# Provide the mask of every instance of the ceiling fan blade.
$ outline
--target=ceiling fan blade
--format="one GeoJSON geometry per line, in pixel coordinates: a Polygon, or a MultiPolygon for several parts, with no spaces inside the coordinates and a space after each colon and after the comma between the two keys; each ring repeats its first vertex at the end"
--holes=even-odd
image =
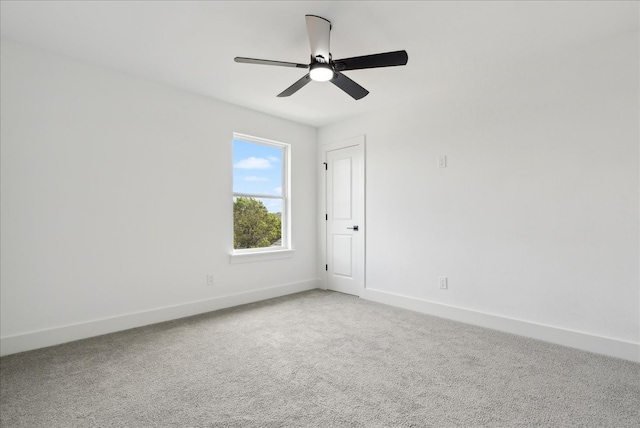
{"type": "Polygon", "coordinates": [[[315,15],[305,15],[311,51],[311,56],[317,60],[318,56],[324,58],[324,63],[328,63],[330,60],[330,33],[331,25],[330,21],[315,15]]]}
{"type": "Polygon", "coordinates": [[[277,97],[287,97],[293,94],[310,82],[313,79],[311,79],[309,74],[307,74],[297,81],[283,92],[277,95],[277,97]]]}
{"type": "Polygon", "coordinates": [[[294,63],[288,62],[269,60],[259,59],[240,57],[236,57],[233,61],[240,63],[256,64],[278,66],[300,68],[304,68],[306,69],[310,67],[305,64],[294,63]]]}
{"type": "Polygon", "coordinates": [[[346,76],[341,73],[336,71],[335,77],[330,81],[335,85],[341,89],[349,95],[356,100],[358,100],[366,96],[370,92],[346,76]]]}
{"type": "Polygon", "coordinates": [[[404,50],[391,52],[342,59],[334,61],[334,66],[336,71],[346,71],[351,70],[372,68],[407,65],[408,59],[408,53],[404,50]]]}

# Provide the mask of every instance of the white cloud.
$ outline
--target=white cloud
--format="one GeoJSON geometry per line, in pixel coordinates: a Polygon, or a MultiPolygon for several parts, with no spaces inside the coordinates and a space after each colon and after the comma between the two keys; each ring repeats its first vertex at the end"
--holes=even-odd
{"type": "Polygon", "coordinates": [[[234,168],[241,169],[268,169],[273,167],[269,159],[252,157],[248,157],[250,158],[243,159],[234,164],[234,168]]]}
{"type": "Polygon", "coordinates": [[[264,177],[250,176],[248,176],[244,178],[243,181],[250,182],[264,182],[268,181],[268,178],[264,177]]]}
{"type": "Polygon", "coordinates": [[[274,156],[268,156],[267,158],[270,162],[277,163],[278,163],[280,159],[278,157],[274,156]]]}
{"type": "Polygon", "coordinates": [[[282,187],[278,187],[274,189],[274,190],[276,194],[277,195],[281,195],[282,193],[282,187]]]}

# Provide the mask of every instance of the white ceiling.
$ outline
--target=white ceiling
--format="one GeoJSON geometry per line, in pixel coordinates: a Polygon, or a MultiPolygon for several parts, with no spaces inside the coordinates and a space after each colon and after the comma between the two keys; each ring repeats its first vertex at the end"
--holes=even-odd
{"type": "Polygon", "coordinates": [[[638,29],[639,15],[638,1],[491,2],[381,1],[174,1],[2,1],[0,5],[2,37],[43,48],[193,92],[314,126],[320,126],[392,104],[409,102],[417,98],[446,96],[447,92],[473,85],[478,76],[486,76],[509,61],[517,61],[554,49],[559,49],[622,32],[638,29]],[[304,63],[309,62],[309,48],[304,17],[307,13],[318,15],[332,21],[331,50],[334,59],[405,49],[410,57],[407,66],[353,71],[344,73],[370,91],[367,97],[357,102],[330,83],[312,82],[290,98],[276,98],[277,94],[304,75],[306,70],[235,63],[232,58],[240,56],[304,63]]]}

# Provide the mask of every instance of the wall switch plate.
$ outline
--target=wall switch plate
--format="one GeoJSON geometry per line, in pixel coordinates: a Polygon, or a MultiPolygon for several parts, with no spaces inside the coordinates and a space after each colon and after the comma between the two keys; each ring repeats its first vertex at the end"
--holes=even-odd
{"type": "Polygon", "coordinates": [[[211,273],[209,274],[207,274],[207,286],[213,286],[215,283],[214,279],[214,275],[211,273]]]}
{"type": "Polygon", "coordinates": [[[440,289],[448,289],[448,282],[447,277],[443,276],[440,276],[439,279],[439,285],[440,289]]]}
{"type": "Polygon", "coordinates": [[[440,155],[438,158],[438,168],[446,168],[447,164],[447,162],[446,155],[440,155]]]}

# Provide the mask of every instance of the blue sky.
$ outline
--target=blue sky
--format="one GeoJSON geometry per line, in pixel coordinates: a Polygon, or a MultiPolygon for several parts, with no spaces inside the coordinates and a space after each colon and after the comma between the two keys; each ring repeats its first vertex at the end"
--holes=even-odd
{"type": "MultiPolygon", "coordinates": [[[[234,192],[282,196],[282,166],[283,148],[271,146],[243,141],[238,139],[233,139],[233,188],[234,192]]],[[[282,212],[282,205],[280,199],[261,199],[271,212],[282,212]]]]}

